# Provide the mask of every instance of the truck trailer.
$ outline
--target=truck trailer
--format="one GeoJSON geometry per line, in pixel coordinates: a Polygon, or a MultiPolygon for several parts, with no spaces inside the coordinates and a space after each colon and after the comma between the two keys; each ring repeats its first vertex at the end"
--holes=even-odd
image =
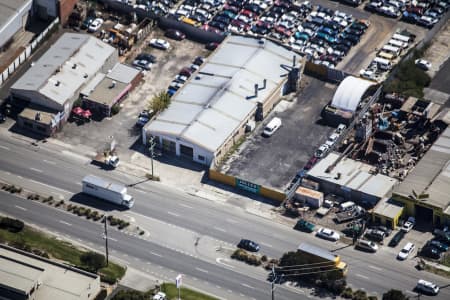
{"type": "Polygon", "coordinates": [[[82,187],[83,193],[90,195],[117,205],[123,206],[127,208],[131,208],[134,204],[134,200],[132,196],[127,193],[127,188],[122,184],[115,183],[105,179],[92,175],[88,175],[83,178],[82,183],[82,187]]]}
{"type": "Polygon", "coordinates": [[[345,277],[347,273],[347,264],[341,261],[340,256],[329,251],[328,250],[305,243],[303,243],[298,246],[297,252],[300,253],[311,266],[314,266],[315,272],[336,270],[336,271],[340,272],[341,276],[345,277]]]}

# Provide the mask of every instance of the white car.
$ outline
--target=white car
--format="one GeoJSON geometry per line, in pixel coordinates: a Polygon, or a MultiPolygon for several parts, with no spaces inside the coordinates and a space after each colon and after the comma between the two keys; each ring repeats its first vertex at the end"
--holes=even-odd
{"type": "Polygon", "coordinates": [[[88,32],[93,32],[91,33],[98,31],[103,23],[104,22],[103,19],[99,18],[97,18],[89,25],[88,30],[88,32]]]}
{"type": "Polygon", "coordinates": [[[340,239],[340,235],[334,231],[330,229],[324,228],[320,228],[316,234],[318,237],[332,241],[337,241],[340,239]]]}
{"type": "Polygon", "coordinates": [[[431,282],[421,279],[417,281],[416,290],[418,290],[426,294],[436,295],[439,293],[440,287],[435,284],[431,282]]]}
{"type": "Polygon", "coordinates": [[[376,80],[376,73],[374,71],[365,69],[362,69],[360,72],[360,77],[364,78],[365,79],[372,80],[376,80]]]}
{"type": "Polygon", "coordinates": [[[335,131],[337,134],[341,135],[343,132],[347,127],[345,124],[339,124],[335,131]]]}
{"type": "Polygon", "coordinates": [[[149,45],[155,48],[163,50],[168,50],[170,48],[170,44],[166,40],[160,39],[151,39],[149,45]]]}
{"type": "Polygon", "coordinates": [[[330,148],[327,144],[323,144],[315,151],[314,155],[315,157],[320,158],[324,157],[329,150],[330,148]]]}
{"type": "Polygon", "coordinates": [[[162,292],[158,292],[157,294],[153,296],[153,300],[167,300],[166,295],[166,294],[162,292]]]}
{"type": "Polygon", "coordinates": [[[416,59],[415,61],[415,65],[422,69],[427,70],[431,69],[432,65],[431,63],[426,60],[422,59],[416,59]]]}
{"type": "Polygon", "coordinates": [[[185,83],[187,80],[188,79],[187,76],[180,75],[176,75],[174,80],[181,83],[185,83]]]}
{"type": "Polygon", "coordinates": [[[339,134],[335,133],[333,133],[333,134],[329,136],[329,137],[325,143],[327,145],[330,147],[332,147],[336,142],[339,137],[339,134]]]}
{"type": "Polygon", "coordinates": [[[415,224],[415,218],[413,217],[409,217],[407,221],[405,222],[401,228],[401,231],[407,232],[411,231],[415,224]]]}
{"type": "Polygon", "coordinates": [[[400,251],[397,256],[398,259],[401,260],[406,260],[410,254],[414,251],[415,247],[414,243],[408,242],[400,251]]]}

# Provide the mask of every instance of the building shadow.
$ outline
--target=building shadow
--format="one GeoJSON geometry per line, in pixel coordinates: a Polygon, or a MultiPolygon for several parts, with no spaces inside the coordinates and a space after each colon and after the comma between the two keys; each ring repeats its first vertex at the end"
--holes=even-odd
{"type": "MultiPolygon", "coordinates": [[[[9,129],[10,132],[29,138],[34,140],[37,142],[46,142],[46,140],[48,137],[48,136],[37,133],[25,128],[20,127],[17,123],[16,121],[9,129]]],[[[35,146],[39,146],[38,145],[33,142],[32,144],[35,146]]]]}

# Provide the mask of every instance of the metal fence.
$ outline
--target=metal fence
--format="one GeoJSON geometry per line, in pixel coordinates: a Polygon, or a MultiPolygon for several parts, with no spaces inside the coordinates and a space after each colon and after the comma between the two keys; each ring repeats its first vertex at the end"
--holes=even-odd
{"type": "Polygon", "coordinates": [[[11,64],[0,71],[0,87],[5,83],[8,78],[12,75],[19,66],[28,60],[33,53],[40,45],[43,40],[49,33],[53,27],[59,23],[59,18],[57,18],[40,34],[20,53],[17,56],[11,64]]]}

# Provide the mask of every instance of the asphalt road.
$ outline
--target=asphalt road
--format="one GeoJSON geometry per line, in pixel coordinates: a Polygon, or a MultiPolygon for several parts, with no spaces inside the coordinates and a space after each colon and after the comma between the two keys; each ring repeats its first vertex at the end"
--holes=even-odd
{"type": "MultiPolygon", "coordinates": [[[[132,210],[133,213],[163,221],[196,232],[201,236],[209,236],[233,244],[243,237],[254,239],[263,245],[261,252],[271,257],[278,257],[284,252],[296,249],[300,242],[308,242],[332,250],[341,255],[343,260],[349,263],[350,271],[348,281],[354,287],[363,288],[370,293],[375,292],[379,294],[393,287],[407,291],[412,289],[419,278],[429,279],[441,285],[449,283],[435,275],[414,270],[415,261],[412,259],[399,263],[391,249],[384,247],[375,255],[357,251],[342,244],[336,244],[320,240],[312,236],[295,231],[288,227],[247,213],[238,207],[213,202],[189,196],[159,184],[143,183],[134,187],[131,192],[135,197],[136,203],[132,210]]],[[[0,169],[21,176],[25,180],[30,179],[74,193],[81,191],[80,183],[83,176],[89,173],[98,174],[104,177],[114,176],[115,180],[133,184],[138,179],[115,172],[103,172],[62,153],[56,153],[41,147],[37,152],[33,146],[26,146],[17,141],[0,139],[0,169]]],[[[98,232],[100,229],[79,230],[72,226],[68,228],[62,223],[52,222],[51,214],[63,214],[59,218],[84,228],[97,225],[70,215],[45,207],[37,215],[34,208],[26,211],[15,208],[11,213],[9,201],[0,201],[0,209],[34,223],[45,222],[49,224],[40,224],[52,230],[63,231],[71,236],[89,240],[95,244],[98,237],[91,232],[98,232]]],[[[152,246],[156,253],[169,253],[173,250],[135,238],[131,241],[129,236],[117,232],[117,240],[126,240],[123,246],[115,245],[119,251],[144,260],[150,258],[152,263],[160,263],[163,267],[179,271],[185,274],[197,275],[195,266],[206,264],[205,268],[221,268],[193,258],[182,254],[189,264],[160,261],[158,257],[149,258],[134,248],[136,244],[146,243],[145,250],[152,246]]],[[[256,291],[235,282],[231,281],[226,283],[228,288],[239,293],[243,292],[241,288],[250,289],[250,294],[256,291]]],[[[438,298],[450,299],[450,291],[444,288],[438,298]]],[[[235,280],[249,277],[234,271],[239,274],[227,274],[235,280]]],[[[216,281],[208,272],[204,279],[216,281]]],[[[259,283],[253,281],[247,285],[254,287],[259,283]]],[[[260,277],[260,281],[267,285],[265,278],[260,277]]],[[[263,293],[255,298],[263,300],[263,293]]],[[[221,270],[213,272],[230,272],[230,270],[221,270]]],[[[221,281],[212,284],[222,285],[221,281]]],[[[258,287],[257,291],[263,291],[258,287]]],[[[249,291],[245,291],[248,296],[249,291]]],[[[178,251],[177,256],[181,255],[178,251]]]]}

